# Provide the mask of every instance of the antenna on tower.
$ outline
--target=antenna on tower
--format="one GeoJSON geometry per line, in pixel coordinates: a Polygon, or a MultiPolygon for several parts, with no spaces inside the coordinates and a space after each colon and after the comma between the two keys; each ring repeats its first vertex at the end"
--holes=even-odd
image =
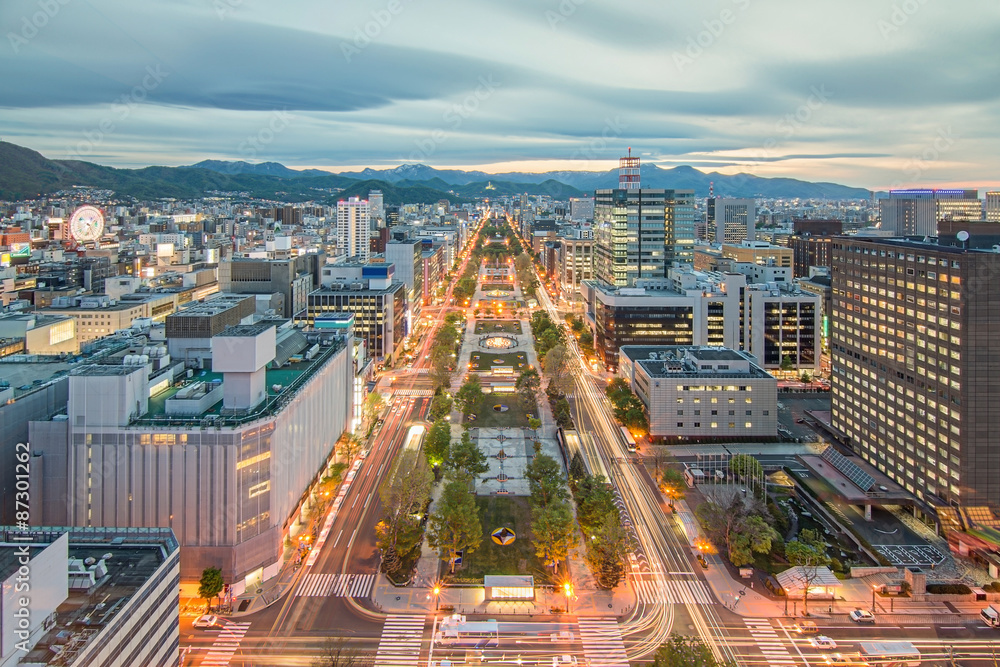
{"type": "Polygon", "coordinates": [[[712,198],[714,197],[714,181],[710,181],[709,197],[712,198]]]}

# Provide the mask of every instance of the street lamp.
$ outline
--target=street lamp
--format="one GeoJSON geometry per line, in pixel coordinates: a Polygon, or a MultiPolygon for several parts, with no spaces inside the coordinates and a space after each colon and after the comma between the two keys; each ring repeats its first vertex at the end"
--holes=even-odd
{"type": "Polygon", "coordinates": [[[873,584],[872,589],[872,611],[873,615],[875,612],[876,598],[875,600],[876,593],[878,586],[873,584]]]}
{"type": "Polygon", "coordinates": [[[433,589],[433,593],[435,597],[435,611],[439,611],[439,602],[440,598],[439,597],[441,590],[440,586],[435,586],[433,589]]]}
{"type": "Polygon", "coordinates": [[[572,588],[570,583],[566,581],[563,586],[566,599],[566,609],[567,615],[570,611],[570,601],[572,592],[572,588]]]}

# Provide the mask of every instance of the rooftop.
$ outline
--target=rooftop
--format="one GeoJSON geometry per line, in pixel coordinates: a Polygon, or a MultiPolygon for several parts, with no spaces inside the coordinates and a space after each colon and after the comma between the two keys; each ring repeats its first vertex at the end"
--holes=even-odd
{"type": "Polygon", "coordinates": [[[255,337],[275,326],[274,322],[261,322],[253,324],[229,326],[215,337],[255,337]]]}
{"type": "Polygon", "coordinates": [[[936,237],[895,237],[891,238],[879,237],[837,236],[836,240],[850,245],[855,242],[877,245],[886,245],[923,251],[945,253],[957,255],[972,254],[992,254],[1000,257],[1000,253],[990,249],[966,248],[938,244],[936,237]]]}

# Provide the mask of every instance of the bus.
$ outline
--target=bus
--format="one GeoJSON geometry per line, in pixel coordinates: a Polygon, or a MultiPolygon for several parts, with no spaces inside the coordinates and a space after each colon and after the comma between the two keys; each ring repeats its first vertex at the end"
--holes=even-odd
{"type": "Polygon", "coordinates": [[[425,433],[426,429],[423,425],[418,424],[410,427],[404,443],[403,450],[419,450],[425,433]]]}
{"type": "Polygon", "coordinates": [[[905,641],[891,641],[887,642],[860,642],[860,656],[872,667],[919,667],[921,660],[920,652],[913,643],[905,641]]]}
{"type": "Polygon", "coordinates": [[[455,614],[443,618],[435,635],[434,643],[450,646],[469,646],[477,648],[494,647],[499,645],[498,621],[494,620],[468,622],[465,615],[455,614]]]}
{"type": "Polygon", "coordinates": [[[628,452],[632,453],[636,452],[636,443],[631,433],[626,427],[622,426],[620,429],[625,442],[626,448],[628,452]]]}

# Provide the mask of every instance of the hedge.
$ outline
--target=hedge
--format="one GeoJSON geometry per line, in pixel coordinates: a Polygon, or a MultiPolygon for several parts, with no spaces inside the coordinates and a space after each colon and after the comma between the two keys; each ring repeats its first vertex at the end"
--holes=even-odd
{"type": "Polygon", "coordinates": [[[934,594],[970,594],[971,590],[966,584],[930,584],[926,586],[927,593],[934,594]]]}

